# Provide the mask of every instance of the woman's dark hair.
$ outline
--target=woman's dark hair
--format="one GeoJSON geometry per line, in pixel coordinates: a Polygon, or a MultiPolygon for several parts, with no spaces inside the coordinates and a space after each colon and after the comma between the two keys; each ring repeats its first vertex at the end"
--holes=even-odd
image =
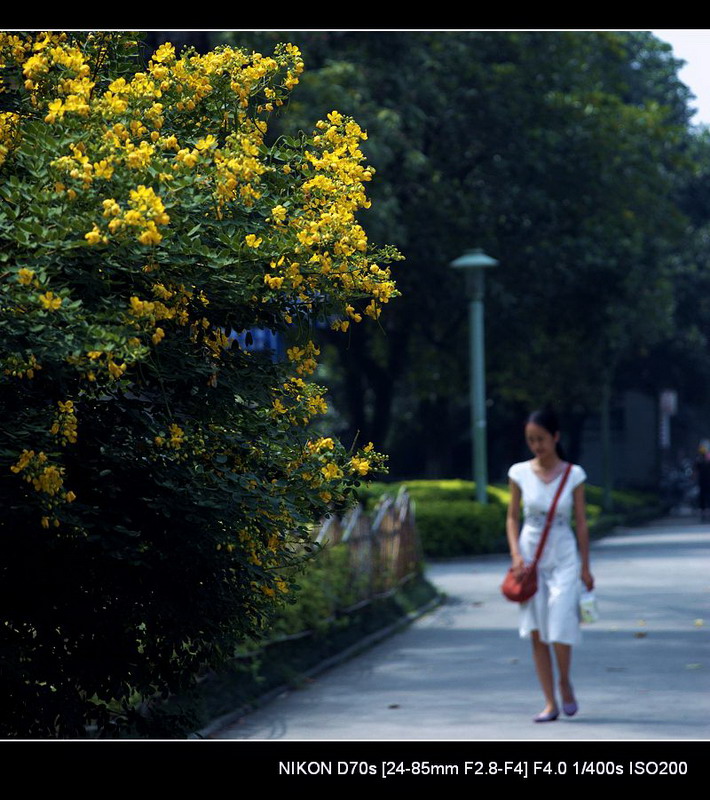
{"type": "MultiPolygon", "coordinates": [[[[541,427],[548,431],[552,436],[556,435],[560,430],[558,418],[555,412],[550,407],[533,411],[528,418],[526,424],[532,423],[541,427]]],[[[565,460],[564,452],[559,441],[556,444],[556,451],[559,458],[565,460]]]]}

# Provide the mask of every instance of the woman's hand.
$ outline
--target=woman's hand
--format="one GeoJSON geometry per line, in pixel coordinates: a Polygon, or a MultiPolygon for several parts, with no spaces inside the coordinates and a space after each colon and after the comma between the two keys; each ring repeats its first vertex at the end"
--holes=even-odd
{"type": "Polygon", "coordinates": [[[581,574],[581,578],[588,591],[591,591],[594,587],[594,579],[588,567],[583,567],[581,574]]]}
{"type": "Polygon", "coordinates": [[[512,569],[518,578],[526,566],[524,560],[520,554],[516,554],[511,557],[512,565],[512,569]]]}

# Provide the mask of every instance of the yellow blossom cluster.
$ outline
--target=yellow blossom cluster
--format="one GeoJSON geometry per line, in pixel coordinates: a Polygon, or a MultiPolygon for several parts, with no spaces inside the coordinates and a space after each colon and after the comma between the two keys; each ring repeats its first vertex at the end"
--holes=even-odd
{"type": "Polygon", "coordinates": [[[3,364],[3,373],[8,376],[31,379],[35,377],[36,371],[41,370],[42,366],[37,360],[34,354],[31,353],[25,358],[16,354],[12,354],[6,358],[3,364]]]}
{"type": "Polygon", "coordinates": [[[52,123],[62,119],[66,113],[87,116],[90,110],[90,100],[95,84],[91,77],[91,67],[80,47],[71,44],[65,32],[44,32],[33,38],[24,38],[17,34],[0,33],[0,66],[20,66],[24,82],[24,88],[29,94],[31,103],[35,106],[41,106],[40,98],[50,93],[54,96],[46,103],[47,113],[45,120],[52,123]]]}
{"type": "Polygon", "coordinates": [[[171,423],[168,427],[168,435],[160,435],[155,437],[155,442],[160,446],[164,445],[170,448],[177,450],[180,450],[185,440],[185,432],[180,426],[175,423],[171,423]]]}
{"type": "MultiPolygon", "coordinates": [[[[299,262],[295,260],[289,260],[287,264],[286,256],[282,256],[275,260],[270,262],[270,272],[266,273],[264,277],[264,281],[265,285],[274,290],[282,288],[285,283],[288,288],[297,289],[304,283],[304,277],[301,270],[301,266],[299,262]],[[272,275],[273,271],[281,274],[272,275]]],[[[309,298],[305,295],[302,295],[302,299],[308,302],[309,298]]]]}
{"type": "MultiPolygon", "coordinates": [[[[82,142],[70,145],[71,155],[62,156],[52,162],[52,166],[56,169],[58,173],[63,174],[65,181],[68,177],[80,183],[85,189],[96,179],[110,180],[113,175],[115,167],[113,157],[103,158],[93,162],[87,154],[87,146],[82,142]]],[[[67,190],[65,184],[60,181],[55,181],[55,187],[60,193],[67,190]]]]}
{"type": "Polygon", "coordinates": [[[352,470],[360,475],[367,475],[371,469],[371,465],[368,460],[363,458],[353,457],[350,462],[352,470]]]}
{"type": "Polygon", "coordinates": [[[319,453],[327,450],[332,451],[335,447],[333,439],[329,437],[321,438],[307,443],[306,448],[309,453],[319,453]]]}
{"type": "Polygon", "coordinates": [[[76,363],[81,364],[85,369],[84,376],[88,381],[92,383],[97,381],[97,370],[99,366],[103,365],[109,380],[117,380],[122,378],[127,369],[128,365],[125,361],[119,363],[116,360],[117,354],[113,352],[100,350],[92,350],[87,352],[85,358],[77,357],[76,363]]]}
{"type": "Polygon", "coordinates": [[[260,148],[263,144],[265,130],[255,122],[246,120],[242,123],[241,130],[227,136],[224,146],[214,151],[215,185],[215,195],[218,205],[218,213],[221,215],[225,206],[233,201],[240,201],[244,206],[251,207],[261,196],[260,184],[262,175],[267,171],[260,157],[260,148]]]}
{"type": "Polygon", "coordinates": [[[61,306],[63,301],[62,298],[56,295],[51,291],[47,291],[44,293],[37,296],[41,306],[44,310],[55,311],[61,306]]]}
{"type": "MultiPolygon", "coordinates": [[[[150,169],[160,182],[168,183],[185,170],[199,169],[213,187],[219,217],[225,205],[236,200],[249,207],[261,197],[260,180],[267,168],[261,160],[267,123],[259,117],[284,104],[288,92],[297,84],[304,65],[298,48],[290,44],[278,45],[272,57],[224,46],[204,55],[187,50],[178,57],[172,44],[165,43],[153,54],[145,71],[113,79],[102,86],[91,78],[98,73],[111,39],[129,41],[124,33],[89,34],[84,38],[50,32],[33,35],[0,34],[0,64],[19,67],[33,103],[46,109],[45,121],[53,126],[74,117],[103,133],[69,145],[70,152],[55,159],[52,166],[59,172],[56,188],[72,201],[96,179],[110,181],[121,165],[144,175],[150,169]],[[200,131],[199,122],[209,118],[212,111],[200,108],[214,96],[216,108],[225,109],[221,133],[200,131]],[[168,113],[175,126],[175,133],[161,134],[168,113]]],[[[128,218],[113,216],[111,234],[124,225],[137,227],[137,237],[142,244],[157,245],[163,236],[158,227],[168,222],[163,208],[138,220],[128,211],[128,218]]],[[[12,146],[17,126],[17,114],[0,114],[0,165],[12,146]]],[[[96,220],[84,237],[89,245],[107,244],[109,235],[96,220]]],[[[126,205],[118,196],[113,202],[126,205]]]]}
{"type": "MultiPolygon", "coordinates": [[[[42,451],[37,453],[33,450],[24,449],[17,462],[9,468],[14,474],[22,474],[23,480],[32,485],[35,491],[43,495],[43,505],[47,513],[41,520],[42,527],[48,528],[50,523],[50,514],[55,515],[57,506],[61,503],[71,503],[76,499],[76,495],[71,491],[63,491],[63,484],[65,471],[63,467],[51,463],[47,455],[42,451]]],[[[54,516],[52,520],[55,526],[59,526],[59,520],[54,516]]]]}
{"type": "Polygon", "coordinates": [[[53,436],[59,436],[64,444],[72,444],[77,442],[77,418],[72,400],[66,401],[58,401],[59,410],[50,431],[53,436]]]}
{"type": "Polygon", "coordinates": [[[5,112],[0,112],[0,167],[4,163],[9,153],[19,143],[19,114],[7,111],[5,112]]]}
{"type": "MultiPolygon", "coordinates": [[[[209,301],[202,291],[194,291],[181,284],[167,286],[160,281],[152,285],[152,292],[159,299],[150,301],[131,296],[129,301],[128,316],[138,328],[144,327],[149,335],[153,344],[158,345],[165,337],[165,328],[157,323],[164,321],[172,321],[181,326],[187,325],[189,321],[188,307],[195,300],[205,307],[209,301]]],[[[196,340],[196,330],[200,323],[194,323],[191,327],[193,341],[196,340]]]]}
{"type": "Polygon", "coordinates": [[[21,268],[17,274],[17,279],[20,284],[25,286],[29,285],[40,286],[36,279],[34,270],[26,268],[21,268]]]}
{"type": "Polygon", "coordinates": [[[301,188],[304,199],[303,213],[292,217],[291,224],[301,245],[305,247],[317,246],[332,257],[347,256],[367,250],[367,237],[355,220],[357,209],[370,207],[363,184],[372,179],[373,169],[363,166],[364,157],[359,147],[360,141],[368,137],[352,119],[345,119],[336,111],[328,115],[328,121],[320,121],[316,127],[323,132],[313,138],[314,150],[305,154],[310,166],[301,188]]]}
{"type": "Polygon", "coordinates": [[[208,465],[214,455],[213,445],[210,440],[210,432],[184,423],[170,422],[163,429],[159,429],[152,441],[154,447],[149,450],[150,457],[153,461],[186,462],[191,459],[197,459],[204,465],[208,465]]]}
{"type": "Polygon", "coordinates": [[[324,397],[326,390],[322,387],[306,382],[301,378],[293,376],[280,387],[279,394],[274,400],[272,404],[271,414],[275,419],[284,418],[290,425],[305,426],[315,417],[327,413],[328,408],[324,397]]]}
{"type": "Polygon", "coordinates": [[[287,350],[287,355],[290,361],[295,363],[296,370],[299,375],[309,375],[313,373],[317,367],[316,357],[320,354],[320,350],[314,342],[309,341],[302,347],[296,345],[287,350]]]}
{"type": "MultiPolygon", "coordinates": [[[[0,68],[17,63],[24,63],[32,51],[32,43],[29,39],[24,38],[19,35],[8,32],[0,31],[0,68]]],[[[5,88],[0,83],[0,92],[5,88]]]]}
{"type": "Polygon", "coordinates": [[[324,476],[326,480],[337,480],[342,478],[343,474],[342,470],[336,463],[330,462],[322,467],[321,471],[324,476]]]}
{"type": "MultiPolygon", "coordinates": [[[[312,141],[312,149],[306,152],[302,169],[304,177],[300,187],[302,202],[288,217],[288,227],[297,242],[295,249],[305,257],[305,263],[290,262],[288,269],[289,287],[299,287],[299,300],[309,308],[313,296],[318,294],[324,278],[328,281],[330,293],[344,297],[359,293],[372,297],[364,313],[376,319],[381,314],[381,306],[397,295],[390,271],[374,264],[368,256],[368,240],[356,217],[358,210],[371,206],[363,187],[373,176],[372,168],[365,166],[359,143],[368,137],[353,120],[333,111],[317,125],[317,132],[312,141]]],[[[363,317],[350,306],[345,313],[356,323],[363,317]]],[[[349,328],[348,319],[333,323],[333,329],[344,331],[349,328]]],[[[282,211],[273,219],[274,225],[280,226],[287,217],[282,211]]],[[[270,273],[266,282],[270,287],[277,276],[270,273]]]]}
{"type": "MultiPolygon", "coordinates": [[[[119,203],[113,198],[108,198],[103,201],[103,217],[108,220],[107,229],[110,234],[114,235],[123,230],[135,230],[135,237],[142,245],[157,245],[163,238],[162,233],[158,230],[158,226],[167,226],[171,220],[165,210],[164,204],[153,188],[141,184],[135,189],[130,189],[128,201],[128,208],[124,211],[119,203]]],[[[96,244],[107,241],[106,237],[99,230],[95,224],[93,230],[84,236],[90,244],[96,244]]]]}
{"type": "Polygon", "coordinates": [[[308,482],[311,487],[321,489],[320,496],[324,502],[330,502],[337,490],[337,483],[343,479],[347,473],[355,478],[359,478],[369,474],[382,464],[382,456],[374,452],[374,445],[370,443],[356,454],[346,458],[341,446],[329,437],[322,437],[306,442],[301,460],[291,463],[291,470],[298,471],[302,479],[308,482]],[[327,482],[335,483],[335,486],[324,486],[327,482]]]}

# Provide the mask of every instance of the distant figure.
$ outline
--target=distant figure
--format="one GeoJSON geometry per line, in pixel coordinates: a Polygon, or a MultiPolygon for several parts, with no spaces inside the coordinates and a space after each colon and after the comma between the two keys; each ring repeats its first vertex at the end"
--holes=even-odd
{"type": "MultiPolygon", "coordinates": [[[[579,618],[580,579],[590,592],[594,585],[589,562],[589,537],[586,516],[584,483],[587,475],[581,466],[573,464],[562,492],[538,568],[538,588],[534,597],[520,605],[519,633],[523,638],[531,638],[535,666],[546,704],[542,711],[533,718],[535,722],[550,722],[558,719],[560,708],[556,699],[553,672],[553,653],[559,672],[559,689],[564,713],[570,716],[577,712],[578,706],[570,679],[572,647],[580,641],[579,618]],[[576,536],[570,524],[573,514],[576,525],[576,536]]],[[[519,569],[532,561],[550,508],[568,466],[559,447],[559,427],[555,414],[547,410],[531,414],[525,427],[525,437],[534,459],[514,464],[509,471],[511,499],[506,526],[513,568],[519,569]],[[522,532],[519,527],[521,503],[524,510],[522,532]]]]}
{"type": "Polygon", "coordinates": [[[707,513],[710,513],[710,454],[706,445],[702,444],[698,449],[698,453],[694,463],[694,471],[698,486],[699,491],[698,502],[700,513],[700,520],[705,521],[707,513]]]}

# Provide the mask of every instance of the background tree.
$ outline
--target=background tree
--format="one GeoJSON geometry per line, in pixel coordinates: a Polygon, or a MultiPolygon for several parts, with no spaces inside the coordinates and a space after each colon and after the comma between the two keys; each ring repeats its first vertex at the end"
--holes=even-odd
{"type": "MultiPolygon", "coordinates": [[[[646,33],[568,32],[311,32],[297,39],[312,68],[293,99],[291,110],[302,119],[333,104],[356,114],[370,133],[368,154],[378,174],[375,211],[366,224],[370,237],[394,242],[406,255],[407,265],[397,272],[404,296],[378,330],[362,331],[329,344],[340,365],[331,383],[351,429],[362,431],[391,451],[395,473],[441,475],[467,472],[468,445],[466,312],[460,279],[447,265],[470,246],[481,246],[502,263],[489,277],[486,307],[492,462],[503,467],[520,446],[517,423],[531,406],[556,402],[571,432],[573,456],[585,417],[607,407],[622,362],[672,334],[673,274],[684,242],[685,224],[677,193],[689,170],[688,91],[679,80],[670,48],[646,33]]],[[[260,34],[259,43],[281,35],[260,34]]]]}

